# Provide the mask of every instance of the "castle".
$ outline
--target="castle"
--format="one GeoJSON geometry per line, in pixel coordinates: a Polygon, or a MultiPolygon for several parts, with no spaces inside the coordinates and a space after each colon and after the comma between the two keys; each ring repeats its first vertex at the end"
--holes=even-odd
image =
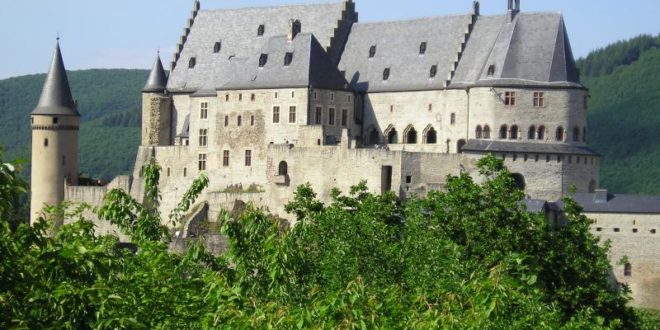
{"type": "MultiPolygon", "coordinates": [[[[508,9],[504,15],[481,16],[477,0],[473,3],[470,14],[362,24],[351,0],[336,3],[228,10],[202,10],[196,0],[167,73],[157,57],[142,93],[142,137],[132,176],[118,177],[105,187],[77,186],[77,131],[81,121],[71,94],[58,44],[38,107],[32,113],[33,144],[32,197],[31,215],[34,219],[44,204],[57,204],[67,199],[99,206],[106,191],[119,186],[141,201],[144,197],[140,171],[150,158],[155,158],[164,169],[161,177],[162,213],[170,211],[196,176],[204,171],[211,181],[200,202],[186,218],[188,222],[206,219],[214,222],[220,212],[239,200],[270,208],[271,213],[286,217],[283,207],[298,186],[309,181],[321,200],[328,200],[332,187],[345,190],[365,179],[369,189],[377,193],[392,191],[403,199],[442,188],[446,176],[466,172],[476,175],[476,161],[488,153],[502,158],[527,196],[530,208],[558,215],[559,199],[574,187],[587,213],[598,220],[593,232],[613,239],[613,256],[629,255],[629,264],[614,267],[617,280],[632,285],[636,305],[660,307],[660,268],[656,230],[660,225],[660,197],[612,196],[598,189],[599,155],[587,145],[588,91],[580,82],[562,14],[520,12],[520,0],[508,0],[508,9]]],[[[99,231],[115,231],[109,224],[98,223],[99,231]]]]}

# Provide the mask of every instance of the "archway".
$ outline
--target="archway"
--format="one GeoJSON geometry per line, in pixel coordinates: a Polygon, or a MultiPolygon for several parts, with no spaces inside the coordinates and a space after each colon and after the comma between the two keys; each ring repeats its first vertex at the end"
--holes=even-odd
{"type": "Polygon", "coordinates": [[[518,173],[511,174],[514,181],[515,186],[522,191],[525,192],[526,187],[526,183],[525,179],[523,175],[518,173]]]}
{"type": "Polygon", "coordinates": [[[425,129],[424,134],[424,142],[427,144],[436,144],[437,142],[437,133],[434,128],[430,125],[425,129]]]}
{"type": "Polygon", "coordinates": [[[404,143],[407,144],[416,144],[417,142],[417,132],[414,127],[411,125],[409,126],[408,126],[404,132],[404,143]]]}
{"type": "Polygon", "coordinates": [[[388,144],[398,144],[398,134],[395,128],[391,125],[390,125],[386,131],[385,135],[386,135],[388,144]]]}

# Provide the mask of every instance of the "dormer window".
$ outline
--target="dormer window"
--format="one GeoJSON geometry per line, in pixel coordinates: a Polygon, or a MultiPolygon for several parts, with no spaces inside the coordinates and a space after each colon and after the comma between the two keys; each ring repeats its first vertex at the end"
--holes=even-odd
{"type": "Polygon", "coordinates": [[[262,25],[259,25],[257,33],[257,36],[263,36],[265,32],[265,25],[261,24],[262,25]]]}
{"type": "Polygon", "coordinates": [[[261,54],[259,61],[259,67],[264,67],[266,65],[268,58],[268,54],[261,54]]]}
{"type": "Polygon", "coordinates": [[[427,42],[423,41],[425,42],[421,42],[419,49],[419,54],[422,55],[426,53],[427,46],[427,42]]]}
{"type": "Polygon", "coordinates": [[[383,80],[386,81],[389,79],[390,73],[390,68],[385,68],[383,72],[383,80]]]}
{"type": "Polygon", "coordinates": [[[195,57],[191,57],[189,60],[189,69],[191,69],[195,67],[196,65],[196,59],[195,57]]]}
{"type": "Polygon", "coordinates": [[[284,61],[284,66],[289,66],[291,63],[293,58],[293,54],[292,52],[288,52],[285,54],[284,61]]]}
{"type": "Polygon", "coordinates": [[[432,65],[430,70],[429,77],[432,79],[436,77],[437,73],[437,65],[432,65]]]}
{"type": "Polygon", "coordinates": [[[371,58],[375,57],[376,51],[376,45],[372,45],[370,48],[369,53],[369,58],[371,58]]]}
{"type": "Polygon", "coordinates": [[[219,53],[221,49],[222,44],[221,43],[220,41],[219,41],[214,44],[214,53],[219,53]]]}
{"type": "Polygon", "coordinates": [[[495,65],[491,65],[488,67],[487,76],[489,76],[489,77],[494,75],[495,73],[495,65]]]}

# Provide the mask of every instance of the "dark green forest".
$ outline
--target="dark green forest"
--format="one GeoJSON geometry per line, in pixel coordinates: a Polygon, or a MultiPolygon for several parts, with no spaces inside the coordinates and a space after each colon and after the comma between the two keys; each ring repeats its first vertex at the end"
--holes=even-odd
{"type": "MultiPolygon", "coordinates": [[[[590,89],[589,126],[589,145],[604,156],[601,166],[601,186],[619,193],[660,194],[660,140],[656,138],[660,122],[660,36],[641,36],[630,40],[618,42],[593,52],[585,58],[577,61],[583,84],[590,89]]],[[[84,123],[81,128],[80,147],[80,169],[84,174],[108,179],[122,173],[127,173],[131,168],[139,142],[140,108],[140,90],[149,72],[140,70],[86,70],[70,72],[70,79],[74,96],[79,102],[84,123]]],[[[0,81],[0,143],[6,147],[6,158],[13,159],[19,157],[29,159],[30,132],[28,123],[29,113],[37,103],[45,75],[33,75],[8,79],[0,81]]]]}
{"type": "MultiPolygon", "coordinates": [[[[141,99],[140,92],[149,71],[139,70],[120,70],[88,70],[68,72],[72,92],[79,105],[82,121],[79,143],[80,169],[83,174],[108,179],[122,173],[128,173],[132,166],[139,143],[141,99]]],[[[4,146],[6,159],[21,159],[30,160],[30,137],[29,115],[38,102],[46,74],[40,74],[0,80],[0,144],[4,146]]]]}

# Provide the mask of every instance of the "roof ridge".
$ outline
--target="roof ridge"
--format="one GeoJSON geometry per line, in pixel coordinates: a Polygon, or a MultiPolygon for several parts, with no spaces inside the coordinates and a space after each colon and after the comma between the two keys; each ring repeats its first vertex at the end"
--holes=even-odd
{"type": "Polygon", "coordinates": [[[211,12],[221,12],[244,11],[254,10],[271,9],[287,8],[298,7],[314,7],[336,5],[340,5],[345,3],[347,1],[335,1],[333,2],[311,3],[304,3],[283,5],[261,6],[240,7],[230,8],[206,9],[200,10],[200,12],[208,13],[211,12]]]}

